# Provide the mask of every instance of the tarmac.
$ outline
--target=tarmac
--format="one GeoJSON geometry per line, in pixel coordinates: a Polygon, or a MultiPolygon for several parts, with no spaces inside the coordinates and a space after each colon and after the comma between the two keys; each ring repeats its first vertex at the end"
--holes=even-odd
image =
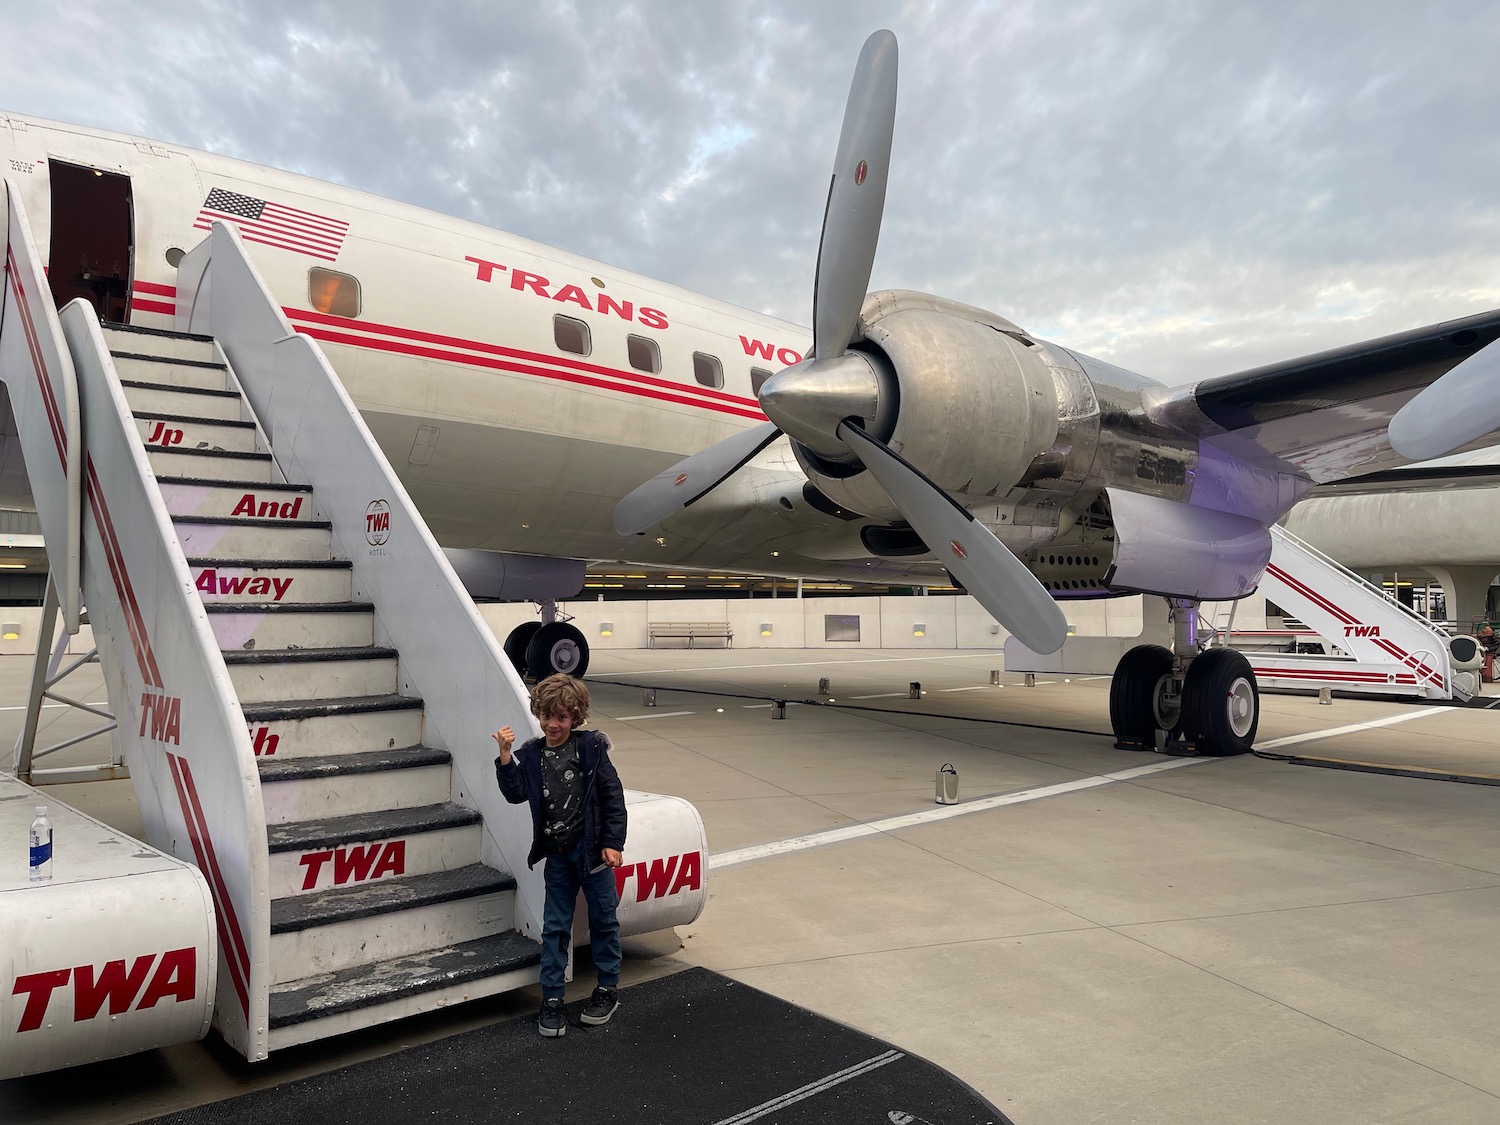
{"type": "MultiPolygon", "coordinates": [[[[712,852],[709,906],[694,925],[628,942],[624,986],[702,966],[871,1035],[951,1072],[1021,1125],[1082,1122],[1473,1123],[1500,1121],[1500,786],[1500,709],[1265,694],[1255,756],[1204,760],[1116,750],[1108,733],[1108,678],[1002,674],[997,652],[677,650],[596,651],[590,674],[594,724],[610,732],[627,787],[684,795],[703,813],[712,852]],[[958,770],[960,804],[935,805],[935,772],[946,763],[958,770]],[[1293,755],[1403,769],[1418,776],[1301,764],[1293,755]],[[780,722],[770,700],[790,700],[780,722]]],[[[0,1085],[0,1122],[130,1123],[330,1070],[534,1012],[533,989],[244,1063],[215,1039],[0,1085]]],[[[128,781],[55,787],[56,797],[127,831],[140,827],[128,781]]],[[[31,658],[0,657],[0,706],[22,704],[31,658]]],[[[44,741],[84,729],[80,714],[48,709],[44,741]]],[[[0,745],[11,746],[22,713],[0,709],[0,745]]],[[[100,700],[97,673],[85,668],[73,696],[100,700]]],[[[87,743],[41,763],[103,759],[87,743]]],[[[582,971],[570,999],[586,996],[592,976],[582,971]]]]}

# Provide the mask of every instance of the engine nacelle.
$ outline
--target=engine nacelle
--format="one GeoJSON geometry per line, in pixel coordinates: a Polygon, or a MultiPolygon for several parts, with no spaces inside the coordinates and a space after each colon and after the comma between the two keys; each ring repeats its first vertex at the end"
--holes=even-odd
{"type": "MultiPolygon", "coordinates": [[[[881,291],[866,297],[854,343],[882,369],[880,400],[874,417],[866,420],[873,432],[941,488],[970,497],[1002,496],[1021,481],[1034,461],[1052,447],[1058,433],[1058,404],[1052,371],[1024,332],[1006,319],[973,307],[911,291],[881,291]]],[[[833,462],[798,444],[797,459],[816,487],[841,506],[877,519],[901,518],[873,477],[858,464],[833,462]]]]}

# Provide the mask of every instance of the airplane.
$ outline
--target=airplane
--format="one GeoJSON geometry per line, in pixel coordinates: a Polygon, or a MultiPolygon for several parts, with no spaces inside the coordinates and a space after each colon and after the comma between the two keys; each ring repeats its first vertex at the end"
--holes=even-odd
{"type": "Polygon", "coordinates": [[[57,304],[84,296],[105,320],[168,328],[176,321],[176,264],[216,221],[234,226],[297,331],[317,340],[471,592],[541,603],[543,616],[507,637],[506,655],[532,674],[587,671],[585,637],[556,616],[556,600],[578,592],[586,559],[774,575],[961,585],[1016,638],[1040,653],[1056,652],[1067,634],[1059,600],[1153,593],[1172,605],[1173,646],[1137,645],[1118,662],[1110,693],[1111,724],[1121,747],[1155,748],[1163,737],[1211,755],[1248,751],[1258,730],[1259,690],[1247,660],[1229,648],[1198,649],[1198,605],[1251,594],[1270,559],[1270,526],[1321,486],[1478,446],[1499,427],[1500,309],[1174,388],[1038,337],[1002,316],[930,294],[867,290],[882,218],[895,124],[898,46],[883,30],[868,38],[855,71],[827,194],[809,330],[522,238],[303,176],[158,141],[12,114],[0,117],[0,166],[32,216],[57,304]]]}

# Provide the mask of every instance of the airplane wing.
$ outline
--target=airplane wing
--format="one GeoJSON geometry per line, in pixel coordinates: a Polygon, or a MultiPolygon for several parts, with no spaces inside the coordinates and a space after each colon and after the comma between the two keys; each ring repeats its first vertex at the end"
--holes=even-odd
{"type": "Polygon", "coordinates": [[[1466,455],[1376,472],[1316,486],[1306,495],[1313,497],[1425,492],[1500,486],[1500,448],[1489,448],[1466,455]]]}
{"type": "MultiPolygon", "coordinates": [[[[1244,461],[1278,472],[1289,472],[1322,484],[1387,471],[1411,463],[1392,448],[1386,433],[1390,421],[1407,402],[1458,364],[1500,338],[1500,309],[1348,346],[1148,394],[1147,409],[1152,420],[1199,438],[1244,461]]],[[[1495,442],[1489,437],[1465,445],[1470,449],[1495,442]]]]}

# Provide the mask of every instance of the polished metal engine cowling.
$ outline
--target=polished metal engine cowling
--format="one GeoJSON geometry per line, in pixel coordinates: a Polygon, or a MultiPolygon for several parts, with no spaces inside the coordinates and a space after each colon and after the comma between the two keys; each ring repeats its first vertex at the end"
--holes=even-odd
{"type": "MultiPolygon", "coordinates": [[[[1052,372],[1034,344],[1011,322],[982,310],[918,293],[885,291],[869,295],[862,309],[856,346],[878,352],[894,375],[897,410],[888,435],[877,435],[942,489],[968,497],[1001,496],[1025,476],[1034,459],[1051,448],[1058,433],[1058,406],[1052,372]]],[[[838,504],[876,518],[899,519],[900,515],[871,476],[856,465],[840,464],[798,447],[798,459],[814,484],[838,504]]],[[[880,415],[889,418],[889,390],[882,387],[880,415]]]]}

